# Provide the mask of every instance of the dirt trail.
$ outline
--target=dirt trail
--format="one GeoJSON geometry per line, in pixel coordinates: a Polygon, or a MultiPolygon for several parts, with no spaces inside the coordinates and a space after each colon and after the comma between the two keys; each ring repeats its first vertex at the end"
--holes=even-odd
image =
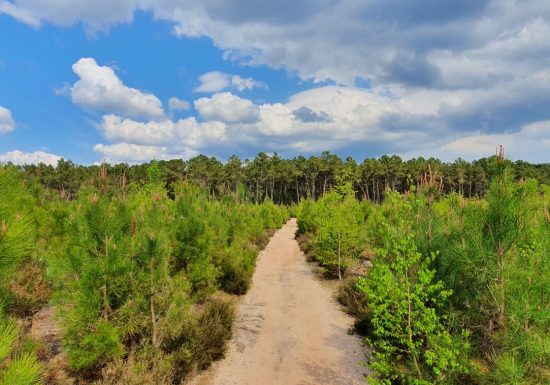
{"type": "Polygon", "coordinates": [[[260,253],[251,287],[240,303],[235,328],[235,333],[225,358],[192,382],[197,385],[318,385],[327,384],[336,385],[363,384],[365,367],[360,364],[364,357],[359,338],[347,333],[354,320],[343,312],[335,300],[333,291],[319,280],[306,260],[294,237],[297,227],[296,220],[292,219],[272,237],[265,250],[260,253]]]}

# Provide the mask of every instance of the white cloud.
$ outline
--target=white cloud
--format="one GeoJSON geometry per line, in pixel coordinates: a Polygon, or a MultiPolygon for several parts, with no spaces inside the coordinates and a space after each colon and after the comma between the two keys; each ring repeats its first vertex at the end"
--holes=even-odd
{"type": "Polygon", "coordinates": [[[182,100],[176,97],[171,97],[168,102],[169,106],[169,107],[172,111],[179,110],[189,110],[191,106],[189,102],[184,100],[182,100]]]}
{"type": "Polygon", "coordinates": [[[200,76],[199,79],[200,85],[193,91],[200,93],[215,93],[231,88],[235,89],[239,92],[243,92],[248,90],[252,90],[256,88],[269,89],[266,83],[254,79],[250,77],[244,78],[238,75],[232,75],[217,71],[211,71],[200,76]]]}
{"type": "Polygon", "coordinates": [[[110,145],[98,144],[94,145],[94,151],[95,151],[103,155],[103,160],[109,163],[136,163],[149,161],[153,159],[160,160],[165,160],[181,158],[186,159],[194,154],[191,152],[171,153],[168,147],[162,146],[157,146],[141,145],[122,142],[110,145]]]}
{"type": "Polygon", "coordinates": [[[230,83],[230,77],[226,74],[219,71],[212,71],[199,76],[200,85],[194,89],[195,92],[204,93],[212,93],[221,91],[229,87],[230,83]]]}
{"type": "Polygon", "coordinates": [[[305,91],[291,96],[286,103],[258,104],[227,92],[196,100],[195,107],[204,121],[199,122],[194,118],[141,122],[114,115],[105,115],[100,129],[109,144],[98,144],[94,149],[111,160],[133,162],[155,159],[166,159],[200,153],[228,153],[240,148],[263,149],[290,155],[296,152],[319,152],[327,149],[344,151],[354,149],[383,148],[385,153],[398,153],[408,158],[415,156],[436,156],[446,160],[453,160],[457,157],[472,159],[492,155],[497,144],[504,144],[511,158],[539,162],[547,161],[550,150],[550,120],[524,125],[520,130],[490,134],[474,131],[467,133],[455,133],[442,118],[451,111],[463,108],[471,95],[419,90],[413,92],[405,90],[389,95],[382,89],[375,88],[370,90],[346,87],[326,86],[305,91]]]}
{"type": "Polygon", "coordinates": [[[550,120],[529,123],[517,131],[501,133],[485,134],[478,132],[472,133],[444,143],[440,146],[428,147],[402,154],[404,158],[409,158],[421,156],[426,157],[432,156],[447,161],[452,161],[460,157],[467,160],[472,160],[493,155],[500,144],[503,145],[506,152],[506,157],[516,160],[519,159],[527,159],[531,162],[538,163],[546,163],[549,161],[550,147],[550,120]]]}
{"type": "Polygon", "coordinates": [[[296,129],[294,125],[292,114],[292,109],[281,103],[275,103],[273,104],[265,104],[260,107],[261,122],[258,126],[258,130],[263,134],[268,135],[289,135],[295,132],[296,129]]]}
{"type": "Polygon", "coordinates": [[[203,118],[206,120],[215,120],[230,123],[253,123],[259,120],[260,116],[258,107],[253,104],[250,100],[241,98],[228,92],[215,94],[210,98],[200,98],[194,102],[195,107],[203,118]]]}
{"type": "MultiPolygon", "coordinates": [[[[0,13],[8,14],[25,23],[36,26],[48,21],[57,25],[83,24],[92,30],[104,30],[117,23],[130,22],[136,10],[151,11],[157,19],[172,21],[176,35],[191,37],[209,37],[230,58],[244,63],[268,65],[273,68],[284,68],[304,78],[319,81],[330,79],[353,86],[357,77],[378,80],[386,74],[389,62],[400,55],[419,54],[418,63],[431,64],[423,58],[444,49],[455,54],[459,60],[471,60],[470,54],[475,51],[485,51],[493,56],[489,67],[514,69],[514,65],[527,59],[524,54],[517,56],[518,52],[540,55],[541,51],[548,48],[547,30],[544,26],[550,16],[550,3],[544,0],[519,1],[513,0],[487,0],[444,3],[433,2],[421,8],[406,0],[378,1],[281,0],[274,5],[264,1],[255,2],[214,0],[200,2],[164,0],[98,0],[94,1],[80,0],[65,1],[53,0],[0,0],[0,13]]],[[[538,69],[546,67],[539,60],[538,69]]],[[[212,93],[225,89],[218,87],[212,93]]]]}
{"type": "Polygon", "coordinates": [[[12,1],[0,0],[0,12],[9,15],[22,22],[34,27],[38,27],[45,22],[50,22],[57,25],[66,26],[81,22],[85,25],[88,32],[93,33],[106,30],[112,26],[121,22],[129,22],[133,20],[133,14],[139,5],[140,1],[128,0],[119,0],[115,1],[103,0],[86,1],[82,0],[63,1],[51,0],[16,0],[12,1]]]}
{"type": "MultiPolygon", "coordinates": [[[[173,22],[175,35],[186,37],[209,37],[228,59],[247,65],[266,65],[315,82],[329,80],[348,87],[320,87],[291,96],[287,102],[258,104],[227,92],[196,100],[195,105],[204,122],[193,124],[189,132],[198,132],[214,121],[224,122],[224,135],[231,140],[212,140],[212,146],[258,144],[276,150],[291,148],[312,151],[342,148],[368,148],[374,151],[409,153],[414,149],[474,152],[479,155],[489,149],[493,140],[500,140],[522,150],[524,159],[540,159],[541,155],[522,143],[536,146],[529,125],[549,119],[550,87],[550,1],[487,0],[450,2],[427,2],[422,8],[407,0],[377,1],[282,0],[276,3],[214,0],[200,2],[164,0],[122,0],[118,1],[0,0],[0,11],[33,26],[48,22],[58,25],[81,23],[90,31],[104,30],[117,23],[131,21],[135,10],[148,10],[157,18],[173,22]],[[359,78],[369,81],[373,88],[369,90],[353,88],[359,78]]],[[[166,142],[166,138],[180,138],[177,122],[167,121],[160,101],[156,97],[125,86],[110,67],[99,67],[94,61],[88,72],[70,89],[74,101],[84,106],[135,119],[144,118],[153,122],[145,123],[119,118],[117,135],[110,133],[109,140],[122,140],[121,132],[132,132],[135,141],[161,143],[171,152],[178,151],[175,144],[166,142]],[[75,93],[79,81],[83,86],[81,94],[75,93]]],[[[214,71],[202,75],[196,92],[215,93],[228,90],[242,92],[267,85],[253,79],[214,71]]],[[[208,150],[208,141],[194,140],[186,136],[197,148],[208,150]]],[[[168,101],[172,110],[187,105],[168,101]]],[[[129,134],[122,136],[131,144],[129,134]]],[[[538,135],[541,144],[547,139],[538,135]]]]}
{"type": "Polygon", "coordinates": [[[99,66],[95,60],[91,58],[80,58],[72,67],[74,72],[80,79],[70,88],[70,92],[73,102],[87,108],[134,117],[144,117],[152,119],[160,119],[164,117],[164,112],[161,101],[153,94],[144,93],[134,88],[127,87],[122,82],[111,67],[105,66],[99,66]]]}
{"type": "Polygon", "coordinates": [[[237,75],[233,75],[231,78],[231,83],[234,88],[240,92],[247,90],[251,90],[255,88],[259,88],[268,89],[268,87],[265,82],[255,80],[255,79],[249,77],[247,78],[243,78],[237,75]]]}
{"type": "Polygon", "coordinates": [[[115,115],[107,115],[103,117],[101,129],[106,138],[111,141],[118,141],[144,145],[162,145],[174,147],[183,145],[187,148],[195,148],[206,143],[222,141],[225,137],[225,125],[220,122],[214,122],[198,123],[193,117],[180,120],[176,122],[169,120],[159,121],[139,122],[129,119],[124,119],[115,115]]]}
{"type": "Polygon", "coordinates": [[[12,116],[11,111],[1,106],[0,107],[0,134],[5,133],[12,132],[15,128],[15,122],[12,116]]]}
{"type": "MultiPolygon", "coordinates": [[[[116,1],[0,0],[0,11],[34,26],[49,22],[59,25],[81,23],[93,30],[105,29],[116,23],[131,21],[134,10],[148,10],[157,18],[173,22],[175,35],[186,37],[209,37],[228,59],[244,65],[266,65],[317,82],[328,80],[352,87],[341,95],[322,87],[308,95],[323,99],[316,105],[312,100],[261,105],[249,104],[243,110],[259,112],[250,114],[232,113],[212,100],[204,103],[202,117],[207,120],[218,119],[228,123],[230,132],[260,141],[264,137],[307,135],[296,141],[332,145],[361,140],[385,144],[377,149],[406,152],[424,140],[436,141],[433,146],[441,146],[441,136],[457,139],[477,132],[481,135],[516,132],[531,122],[549,119],[550,87],[550,1],[487,0],[450,2],[428,2],[422,8],[407,0],[377,1],[282,0],[276,3],[212,0],[202,2],[162,0],[126,0],[116,1]],[[375,87],[370,93],[360,94],[353,88],[360,77],[375,87]],[[328,103],[326,98],[333,98],[337,104],[328,103]],[[236,127],[246,121],[247,127],[236,127]]],[[[243,92],[262,85],[256,80],[215,71],[202,75],[196,92],[214,93],[229,90],[243,92]]],[[[138,115],[128,113],[128,108],[107,109],[97,97],[90,107],[134,118],[138,115]]],[[[163,122],[162,105],[158,101],[155,111],[138,116],[163,122]]]]}
{"type": "Polygon", "coordinates": [[[55,166],[61,158],[59,156],[41,151],[31,152],[26,153],[18,150],[14,150],[0,155],[0,163],[6,163],[10,162],[17,165],[34,164],[43,163],[47,165],[51,165],[55,166]]]}

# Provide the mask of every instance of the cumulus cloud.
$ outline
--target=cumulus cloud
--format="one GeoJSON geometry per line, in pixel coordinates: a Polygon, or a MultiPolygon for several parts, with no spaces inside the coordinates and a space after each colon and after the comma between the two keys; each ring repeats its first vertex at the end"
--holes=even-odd
{"type": "MultiPolygon", "coordinates": [[[[445,149],[459,148],[460,144],[487,143],[479,152],[487,150],[492,140],[512,140],[513,147],[522,148],[524,159],[538,159],[523,143],[532,143],[529,126],[550,120],[550,38],[550,2],[543,0],[418,1],[414,0],[361,1],[351,0],[257,1],[253,2],[213,0],[201,2],[158,0],[123,0],[114,4],[104,1],[0,0],[0,11],[34,26],[49,22],[59,25],[82,23],[92,29],[105,29],[116,23],[131,21],[134,10],[147,9],[158,19],[172,21],[175,35],[186,37],[208,37],[224,52],[225,58],[246,65],[262,65],[285,70],[302,78],[318,82],[329,80],[344,87],[321,87],[297,94],[279,103],[258,104],[226,92],[194,101],[203,123],[217,121],[225,123],[226,135],[241,143],[259,144],[275,149],[291,147],[300,151],[343,148],[388,152],[410,153],[415,148],[434,151],[457,141],[445,149]],[[355,88],[358,79],[366,79],[371,89],[363,90],[355,88]]],[[[242,92],[262,86],[255,80],[214,71],[202,75],[195,91],[214,94],[224,91],[242,92]]],[[[103,98],[92,98],[93,102],[82,102],[83,106],[134,118],[140,117],[163,123],[162,104],[151,97],[148,107],[122,107],[112,100],[105,107],[103,98]]]]}
{"type": "Polygon", "coordinates": [[[169,107],[172,111],[179,110],[189,110],[191,106],[189,102],[184,100],[182,100],[176,97],[171,97],[168,101],[169,107]]]}
{"type": "Polygon", "coordinates": [[[111,141],[115,141],[130,142],[135,144],[148,145],[166,145],[177,146],[181,144],[187,147],[198,147],[206,142],[223,140],[225,136],[225,125],[221,122],[211,122],[199,123],[192,117],[174,122],[170,120],[142,122],[135,121],[130,119],[125,119],[115,115],[107,115],[103,117],[101,129],[106,138],[111,141]]]}
{"type": "Polygon", "coordinates": [[[94,146],[94,150],[103,156],[103,160],[109,163],[133,163],[146,162],[154,159],[157,160],[165,160],[181,158],[185,159],[193,155],[192,153],[171,153],[168,147],[162,146],[141,145],[123,142],[110,145],[101,144],[97,144],[94,146]]]}
{"type": "Polygon", "coordinates": [[[229,92],[215,94],[210,98],[201,98],[195,101],[194,104],[200,115],[206,120],[211,120],[232,123],[253,123],[258,121],[260,116],[258,107],[253,104],[250,100],[241,98],[229,92]]]}
{"type": "Polygon", "coordinates": [[[47,153],[43,151],[27,152],[23,152],[18,150],[14,150],[0,155],[0,163],[8,163],[10,162],[17,165],[36,164],[43,163],[47,165],[51,165],[55,166],[61,157],[53,154],[47,153]]]}
{"type": "Polygon", "coordinates": [[[73,102],[84,107],[106,112],[115,113],[133,117],[144,117],[152,119],[159,119],[164,117],[164,110],[161,102],[155,95],[142,92],[142,91],[124,85],[111,67],[98,65],[96,61],[92,58],[82,58],[72,65],[73,72],[80,78],[69,90],[73,102]]]}
{"type": "Polygon", "coordinates": [[[305,123],[312,122],[327,122],[331,120],[331,118],[326,112],[322,111],[315,111],[310,108],[306,106],[303,106],[293,111],[293,116],[298,120],[305,123]]]}
{"type": "Polygon", "coordinates": [[[224,90],[229,87],[230,83],[230,77],[226,74],[219,71],[211,71],[200,76],[199,79],[200,85],[194,89],[195,92],[202,93],[211,93],[218,92],[224,90]]]}
{"type": "Polygon", "coordinates": [[[459,157],[471,159],[491,155],[498,144],[503,144],[512,158],[523,158],[530,161],[543,162],[550,150],[550,120],[523,125],[519,130],[489,133],[473,130],[465,133],[456,131],[448,113],[468,103],[471,93],[454,94],[441,91],[405,91],[389,95],[382,89],[366,89],[336,86],[324,86],[292,95],[286,103],[272,103],[258,104],[228,92],[215,94],[209,98],[200,98],[194,102],[202,120],[198,121],[194,118],[141,122],[114,115],[105,115],[100,130],[110,145],[98,144],[94,149],[105,156],[120,161],[137,162],[153,158],[164,159],[200,153],[211,153],[225,154],[237,151],[253,153],[259,148],[288,155],[317,152],[327,149],[364,156],[368,149],[376,149],[378,155],[385,153],[397,153],[408,158],[416,156],[437,156],[449,161],[459,157]]]}
{"type": "Polygon", "coordinates": [[[1,106],[0,107],[0,134],[5,133],[12,132],[15,128],[15,122],[12,116],[11,111],[1,106]]]}

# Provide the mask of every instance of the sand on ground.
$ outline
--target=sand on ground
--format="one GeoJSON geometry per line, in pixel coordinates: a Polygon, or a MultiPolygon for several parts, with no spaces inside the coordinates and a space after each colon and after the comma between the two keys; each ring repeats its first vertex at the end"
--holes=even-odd
{"type": "Polygon", "coordinates": [[[234,333],[225,358],[219,361],[192,381],[196,385],[347,385],[365,383],[365,357],[360,338],[349,334],[354,319],[344,313],[334,298],[334,291],[319,279],[301,251],[294,237],[297,226],[296,219],[291,219],[272,237],[264,250],[260,253],[250,289],[240,302],[234,333]]]}

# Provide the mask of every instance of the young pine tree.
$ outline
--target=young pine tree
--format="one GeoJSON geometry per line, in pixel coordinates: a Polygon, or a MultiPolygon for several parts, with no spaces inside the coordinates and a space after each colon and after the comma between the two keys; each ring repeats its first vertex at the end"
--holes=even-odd
{"type": "Polygon", "coordinates": [[[358,287],[365,293],[370,314],[370,323],[371,327],[369,341],[374,350],[374,361],[371,365],[373,372],[370,382],[374,384],[409,384],[422,385],[450,383],[455,376],[465,370],[463,364],[468,345],[452,335],[446,330],[445,321],[438,313],[438,309],[452,293],[444,288],[442,282],[434,280],[435,272],[431,267],[436,254],[424,255],[418,251],[415,242],[414,221],[410,219],[411,204],[396,193],[389,193],[387,198],[395,209],[392,224],[382,217],[379,222],[384,235],[381,246],[376,251],[377,256],[369,274],[359,280],[358,287]]]}
{"type": "Polygon", "coordinates": [[[352,261],[358,258],[365,245],[365,218],[364,214],[355,198],[354,193],[350,184],[343,184],[334,191],[326,195],[318,202],[319,208],[318,228],[316,234],[314,247],[316,259],[340,280],[352,261]]]}
{"type": "Polygon", "coordinates": [[[41,383],[42,368],[30,347],[25,345],[19,326],[5,313],[6,299],[11,298],[8,285],[13,277],[16,264],[31,250],[33,229],[31,222],[18,212],[19,211],[17,195],[25,195],[14,174],[0,168],[0,185],[6,191],[0,192],[0,384],[21,385],[36,385],[41,383]]]}
{"type": "Polygon", "coordinates": [[[117,310],[123,306],[131,293],[131,262],[130,255],[132,214],[125,200],[115,196],[110,196],[105,186],[101,186],[99,194],[95,193],[88,197],[84,197],[70,218],[68,233],[68,243],[65,255],[66,278],[63,289],[58,291],[64,314],[63,320],[65,329],[64,343],[68,353],[70,365],[77,370],[91,370],[100,367],[111,360],[124,354],[121,329],[116,324],[117,310]]]}

